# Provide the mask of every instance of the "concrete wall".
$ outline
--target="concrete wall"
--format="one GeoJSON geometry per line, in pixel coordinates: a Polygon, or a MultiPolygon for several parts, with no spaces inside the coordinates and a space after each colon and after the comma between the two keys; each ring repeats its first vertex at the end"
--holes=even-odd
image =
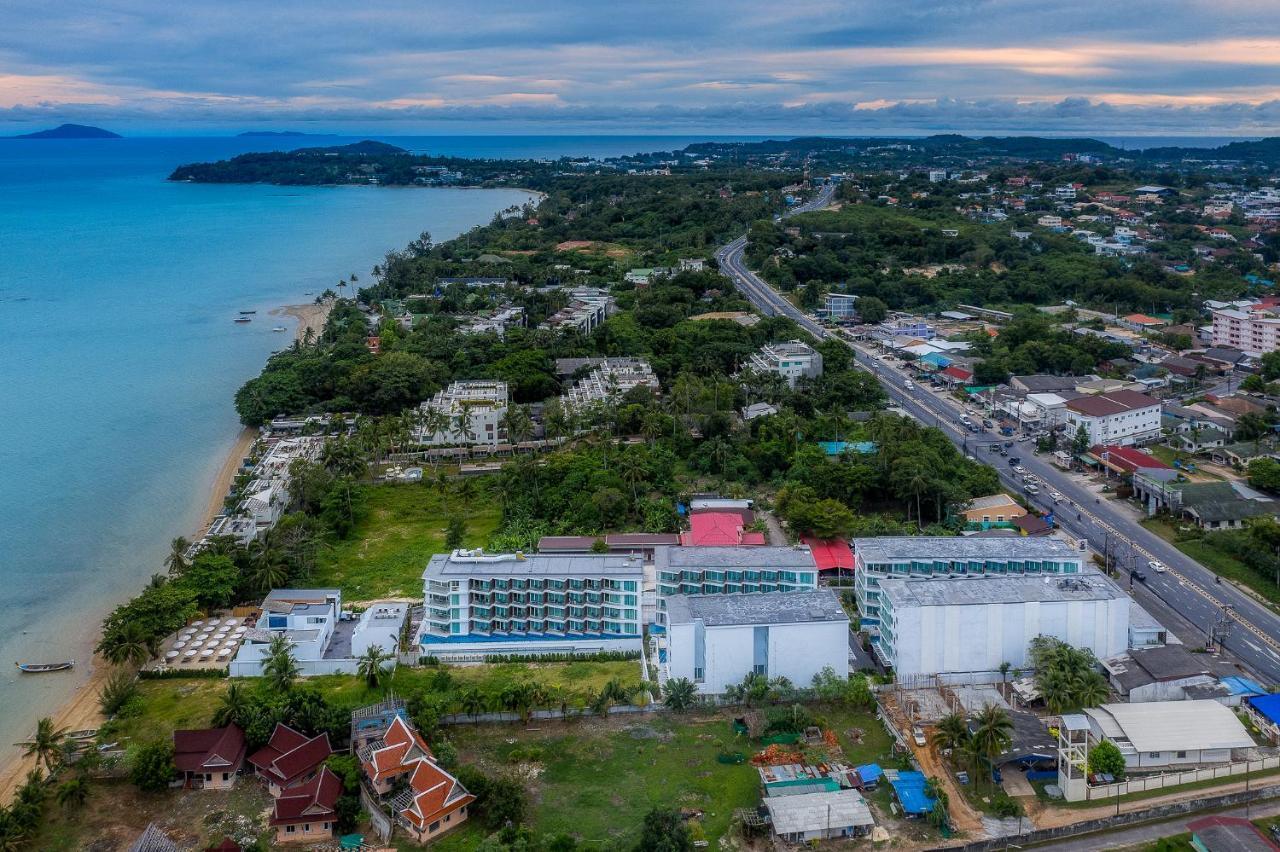
{"type": "MultiPolygon", "coordinates": [[[[827,666],[842,674],[848,672],[848,622],[813,622],[768,626],[767,677],[785,677],[798,686],[808,686],[816,674],[827,666]]],[[[728,686],[739,683],[752,671],[755,660],[755,625],[705,628],[705,677],[698,687],[702,694],[722,694],[728,686]]],[[[695,644],[694,624],[672,626],[668,631],[667,672],[669,677],[694,679],[695,644]]]]}
{"type": "Polygon", "coordinates": [[[894,670],[899,676],[998,669],[1003,661],[1017,668],[1025,667],[1028,642],[1039,635],[1053,636],[1075,647],[1088,647],[1101,659],[1123,652],[1128,646],[1128,600],[1123,598],[1104,600],[1066,601],[919,607],[897,607],[894,611],[894,670]]]}
{"type": "Polygon", "coordinates": [[[476,661],[493,654],[577,654],[584,655],[607,651],[635,652],[641,650],[642,636],[622,637],[617,639],[597,638],[579,638],[559,640],[522,640],[515,638],[501,641],[453,642],[433,642],[431,636],[423,636],[420,648],[421,655],[435,657],[442,661],[476,661]]]}

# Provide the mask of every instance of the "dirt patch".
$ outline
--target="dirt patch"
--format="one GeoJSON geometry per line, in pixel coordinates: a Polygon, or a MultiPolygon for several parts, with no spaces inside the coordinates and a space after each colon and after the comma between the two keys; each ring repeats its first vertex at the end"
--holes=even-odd
{"type": "Polygon", "coordinates": [[[589,250],[593,248],[595,243],[589,240],[566,240],[556,245],[556,251],[564,252],[566,251],[589,250]]]}

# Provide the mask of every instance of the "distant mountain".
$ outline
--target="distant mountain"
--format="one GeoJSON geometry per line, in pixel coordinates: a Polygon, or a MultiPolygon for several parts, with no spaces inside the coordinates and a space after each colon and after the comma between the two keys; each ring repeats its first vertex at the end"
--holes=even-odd
{"type": "Polygon", "coordinates": [[[364,140],[359,142],[337,146],[297,149],[291,154],[328,154],[351,155],[378,155],[405,154],[409,153],[406,149],[386,143],[370,140],[364,140]]]}
{"type": "Polygon", "coordinates": [[[239,137],[296,137],[319,136],[329,136],[334,134],[315,134],[298,131],[245,131],[236,135],[239,137]]]}
{"type": "Polygon", "coordinates": [[[123,138],[119,134],[97,127],[77,124],[65,123],[55,128],[19,135],[13,138],[26,139],[114,139],[123,138]]]}

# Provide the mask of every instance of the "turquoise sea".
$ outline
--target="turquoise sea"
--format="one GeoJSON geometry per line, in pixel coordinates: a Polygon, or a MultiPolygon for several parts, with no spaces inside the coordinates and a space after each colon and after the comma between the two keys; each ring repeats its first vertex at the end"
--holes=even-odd
{"type": "MultiPolygon", "coordinates": [[[[495,212],[530,197],[517,190],[399,189],[369,187],[295,188],[168,183],[165,178],[177,164],[225,158],[241,152],[348,143],[355,138],[156,138],[81,141],[0,139],[0,708],[0,763],[40,716],[56,709],[88,674],[87,664],[70,673],[19,677],[13,661],[76,658],[85,664],[102,617],[159,570],[171,538],[198,528],[215,476],[239,432],[231,398],[241,383],[258,372],[271,351],[290,344],[295,321],[267,314],[281,305],[302,303],[355,271],[366,282],[374,264],[427,229],[439,241],[489,220],[495,212]],[[258,311],[249,325],[232,324],[241,309],[258,311]]],[[[616,154],[677,148],[705,137],[379,137],[418,152],[502,158],[616,154]]]]}

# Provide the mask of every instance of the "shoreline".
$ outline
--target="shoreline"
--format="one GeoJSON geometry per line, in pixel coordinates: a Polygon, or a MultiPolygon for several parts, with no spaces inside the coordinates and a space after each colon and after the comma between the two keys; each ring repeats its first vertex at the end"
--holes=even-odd
{"type": "MultiPolygon", "coordinates": [[[[105,720],[99,709],[98,696],[114,667],[94,654],[86,658],[83,664],[89,673],[68,698],[48,713],[57,729],[76,730],[100,727],[105,720]]],[[[226,452],[210,486],[200,526],[194,533],[195,538],[201,536],[215,517],[221,512],[225,498],[259,434],[257,429],[242,427],[236,436],[230,450],[226,452]]],[[[283,305],[268,312],[273,316],[286,316],[295,320],[294,341],[302,342],[308,327],[318,334],[323,327],[333,306],[333,300],[320,304],[283,305]]],[[[0,804],[10,801],[30,770],[36,767],[36,758],[24,756],[19,752],[0,766],[0,804]]],[[[100,629],[96,624],[92,631],[92,644],[96,645],[100,629]]],[[[29,726],[33,730],[37,719],[30,719],[29,726]]],[[[22,675],[26,677],[46,677],[51,675],[22,675]]]]}

